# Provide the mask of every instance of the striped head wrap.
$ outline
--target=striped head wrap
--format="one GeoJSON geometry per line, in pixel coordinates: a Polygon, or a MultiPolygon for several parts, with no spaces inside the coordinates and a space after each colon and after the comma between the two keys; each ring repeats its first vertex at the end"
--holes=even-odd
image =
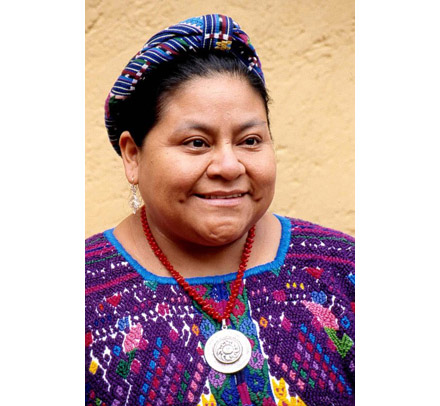
{"type": "Polygon", "coordinates": [[[264,78],[260,62],[255,49],[250,42],[248,35],[242,30],[238,24],[229,17],[217,14],[211,14],[203,16],[190,18],[176,25],[170,27],[158,33],[148,40],[141,50],[131,59],[113,86],[105,102],[105,123],[110,141],[116,152],[120,155],[119,140],[120,135],[124,129],[120,127],[121,104],[131,96],[140,80],[146,77],[151,70],[162,64],[172,60],[177,56],[189,52],[195,52],[199,50],[221,50],[232,53],[246,66],[249,71],[256,74],[264,84],[264,78]]]}

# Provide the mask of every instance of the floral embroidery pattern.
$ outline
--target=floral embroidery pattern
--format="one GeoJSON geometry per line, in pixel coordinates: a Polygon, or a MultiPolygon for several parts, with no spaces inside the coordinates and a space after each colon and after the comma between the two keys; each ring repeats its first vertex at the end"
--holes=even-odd
{"type": "Polygon", "coordinates": [[[258,351],[252,351],[251,356],[249,363],[253,368],[257,369],[261,369],[263,365],[264,361],[264,358],[262,354],[258,351]]]}
{"type": "Polygon", "coordinates": [[[315,326],[320,326],[326,328],[339,329],[336,316],[332,313],[330,309],[324,307],[318,303],[309,302],[305,300],[301,302],[314,316],[313,322],[315,326]]]}
{"type": "Polygon", "coordinates": [[[129,333],[125,338],[123,343],[124,351],[127,353],[132,351],[138,347],[141,339],[142,337],[143,329],[141,324],[137,323],[136,325],[132,327],[129,333]]]}
{"type": "Polygon", "coordinates": [[[210,383],[216,388],[217,388],[221,387],[226,378],[226,375],[223,374],[212,369],[209,374],[208,377],[210,383]]]}

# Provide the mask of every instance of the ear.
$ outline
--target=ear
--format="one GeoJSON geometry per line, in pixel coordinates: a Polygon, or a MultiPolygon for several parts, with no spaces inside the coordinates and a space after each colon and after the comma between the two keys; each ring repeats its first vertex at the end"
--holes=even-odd
{"type": "Polygon", "coordinates": [[[121,152],[121,156],[123,161],[126,177],[128,182],[132,184],[138,184],[138,176],[140,157],[141,150],[136,144],[128,131],[124,131],[121,135],[119,140],[119,144],[121,152]]]}

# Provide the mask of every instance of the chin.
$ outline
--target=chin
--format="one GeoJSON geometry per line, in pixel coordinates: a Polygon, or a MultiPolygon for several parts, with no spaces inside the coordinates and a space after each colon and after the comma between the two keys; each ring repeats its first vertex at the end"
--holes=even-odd
{"type": "Polygon", "coordinates": [[[236,220],[234,221],[223,222],[217,221],[212,223],[204,226],[202,230],[199,229],[198,237],[205,243],[202,245],[214,246],[218,246],[230,244],[239,239],[248,232],[248,229],[253,225],[245,223],[241,224],[236,220]]]}

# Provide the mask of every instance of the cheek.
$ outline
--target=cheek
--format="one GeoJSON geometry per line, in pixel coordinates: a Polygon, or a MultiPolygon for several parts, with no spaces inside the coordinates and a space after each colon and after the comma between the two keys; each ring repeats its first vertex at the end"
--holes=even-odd
{"type": "Polygon", "coordinates": [[[196,165],[194,160],[183,159],[176,154],[173,156],[166,154],[154,158],[145,164],[142,169],[142,176],[145,192],[153,194],[152,199],[154,199],[154,195],[160,195],[163,199],[163,196],[180,195],[189,191],[200,176],[200,165],[196,165]]]}
{"type": "Polygon", "coordinates": [[[255,169],[256,177],[259,183],[263,186],[269,190],[274,189],[275,185],[276,177],[276,163],[274,158],[271,157],[259,164],[255,169]]]}

